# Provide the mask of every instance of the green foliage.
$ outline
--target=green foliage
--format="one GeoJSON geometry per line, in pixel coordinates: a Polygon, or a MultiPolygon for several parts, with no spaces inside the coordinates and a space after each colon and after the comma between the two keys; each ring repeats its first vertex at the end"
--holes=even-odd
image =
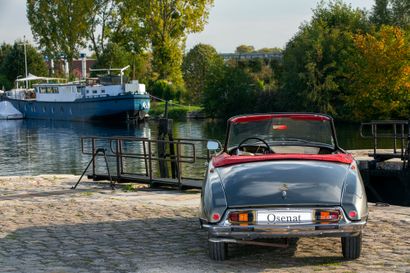
{"type": "Polygon", "coordinates": [[[182,96],[184,95],[185,91],[183,87],[170,83],[164,80],[158,80],[151,84],[149,89],[151,94],[162,99],[167,100],[171,100],[180,101],[182,96]]]}
{"type": "Polygon", "coordinates": [[[213,117],[224,118],[248,112],[254,112],[256,108],[256,98],[258,93],[261,92],[258,88],[257,82],[246,72],[242,68],[223,65],[216,65],[211,68],[211,72],[205,86],[204,99],[202,104],[204,109],[208,116],[213,117]]]}
{"type": "Polygon", "coordinates": [[[94,68],[119,68],[124,67],[130,64],[130,60],[132,59],[132,54],[120,45],[113,43],[109,43],[105,48],[99,58],[97,58],[95,65],[94,63],[94,68]]]}
{"type": "Polygon", "coordinates": [[[283,51],[283,49],[281,48],[275,47],[273,48],[262,48],[257,50],[256,52],[259,53],[282,53],[283,51]]]}
{"type": "Polygon", "coordinates": [[[91,17],[91,12],[94,0],[27,0],[27,16],[34,37],[38,42],[40,46],[50,58],[58,58],[62,52],[66,56],[67,60],[71,63],[74,57],[78,54],[79,48],[85,46],[85,39],[90,28],[88,19],[91,17]]]}
{"type": "Polygon", "coordinates": [[[250,53],[255,52],[255,50],[254,46],[250,45],[241,45],[236,48],[235,53],[250,53]]]}
{"type": "MultiPolygon", "coordinates": [[[[181,66],[183,57],[182,51],[185,45],[185,41],[188,34],[200,31],[202,30],[208,16],[209,10],[213,3],[213,0],[199,0],[195,1],[185,0],[144,0],[140,1],[128,0],[124,0],[120,6],[119,10],[122,21],[120,29],[120,33],[127,33],[127,30],[131,30],[134,34],[138,34],[145,39],[142,41],[134,36],[130,36],[131,40],[130,43],[135,45],[140,48],[146,46],[150,46],[153,54],[152,65],[154,73],[154,79],[162,79],[167,80],[179,85],[183,83],[181,70],[181,66]]],[[[123,34],[122,37],[127,37],[123,34]]]]}
{"type": "MultiPolygon", "coordinates": [[[[2,64],[6,56],[8,55],[12,48],[12,46],[8,44],[4,43],[0,46],[0,64],[2,64]]],[[[1,70],[1,66],[0,68],[1,70]]]]}
{"type": "Polygon", "coordinates": [[[8,90],[12,89],[13,85],[13,83],[12,82],[8,80],[6,76],[2,74],[0,74],[0,90],[8,90]]]}
{"type": "Polygon", "coordinates": [[[269,48],[262,48],[257,50],[251,45],[241,45],[236,48],[235,53],[240,53],[238,54],[245,53],[282,53],[283,51],[283,49],[277,47],[269,48]]]}
{"type": "Polygon", "coordinates": [[[409,29],[410,27],[410,1],[406,0],[389,0],[391,1],[392,20],[393,25],[395,25],[405,29],[409,29]]]}
{"type": "Polygon", "coordinates": [[[198,44],[188,52],[184,59],[182,67],[183,74],[186,87],[188,91],[187,95],[190,102],[194,104],[199,104],[202,100],[202,95],[204,91],[205,82],[208,76],[209,72],[211,66],[218,62],[222,65],[223,61],[219,56],[215,49],[212,46],[204,44],[198,44]]]}
{"type": "MultiPolygon", "coordinates": [[[[3,84],[9,88],[19,75],[20,76],[25,77],[25,66],[24,51],[24,47],[21,41],[16,41],[13,46],[5,45],[2,46],[3,50],[1,50],[2,54],[2,57],[0,57],[0,72],[3,76],[2,84],[3,84]]],[[[48,69],[43,59],[43,56],[31,45],[26,45],[27,55],[27,61],[28,73],[40,76],[48,76],[48,69]]]]}
{"type": "Polygon", "coordinates": [[[280,95],[282,110],[291,111],[307,111],[328,113],[340,118],[348,114],[343,101],[343,95],[346,91],[345,87],[346,75],[350,68],[346,65],[345,61],[355,50],[352,34],[369,31],[370,26],[364,12],[358,9],[354,9],[340,1],[333,1],[326,5],[320,4],[315,10],[311,22],[302,26],[299,31],[287,45],[284,52],[283,77],[284,87],[280,95]]]}
{"type": "Polygon", "coordinates": [[[410,37],[403,32],[400,28],[391,26],[382,26],[380,30],[374,34],[359,35],[355,35],[354,40],[358,50],[350,59],[351,68],[350,77],[350,88],[351,92],[348,97],[348,101],[352,108],[355,118],[359,120],[381,118],[381,119],[408,118],[410,114],[410,37]]]}
{"type": "MultiPolygon", "coordinates": [[[[197,106],[188,106],[170,103],[168,105],[168,117],[175,120],[182,120],[186,119],[188,113],[193,111],[198,112],[202,110],[202,108],[197,106]]],[[[159,117],[164,115],[165,107],[165,103],[163,102],[153,102],[149,111],[149,115],[154,118],[159,117]]]]}
{"type": "Polygon", "coordinates": [[[278,87],[279,83],[279,78],[281,65],[277,63],[278,62],[274,60],[262,59],[252,59],[248,60],[240,60],[227,63],[233,67],[237,67],[245,71],[257,84],[259,89],[265,91],[271,92],[272,91],[276,91],[278,87]]]}
{"type": "Polygon", "coordinates": [[[410,2],[407,0],[376,0],[372,12],[371,20],[375,25],[379,27],[383,25],[391,25],[398,26],[405,29],[410,29],[410,2]]]}
{"type": "Polygon", "coordinates": [[[141,53],[136,55],[131,52],[127,50],[121,45],[114,43],[110,43],[105,46],[104,50],[99,57],[93,67],[94,68],[122,68],[130,64],[131,68],[125,71],[125,75],[133,79],[137,79],[142,82],[148,82],[148,78],[150,73],[149,56],[148,54],[141,53]]]}
{"type": "Polygon", "coordinates": [[[183,84],[183,79],[181,69],[182,62],[183,58],[182,51],[180,50],[181,44],[169,41],[152,42],[152,51],[153,57],[152,64],[153,70],[156,74],[158,79],[163,79],[168,80],[177,84],[183,84]]]}
{"type": "Polygon", "coordinates": [[[89,9],[90,15],[87,22],[89,27],[86,35],[90,43],[89,48],[93,50],[97,58],[98,59],[104,50],[106,45],[107,35],[110,31],[110,24],[113,25],[118,20],[115,13],[117,6],[114,0],[94,0],[93,5],[89,9]]]}
{"type": "Polygon", "coordinates": [[[372,22],[373,23],[378,26],[380,26],[384,24],[386,25],[391,23],[392,17],[391,11],[388,6],[389,4],[389,0],[375,0],[375,4],[373,7],[372,13],[370,18],[372,22]]]}

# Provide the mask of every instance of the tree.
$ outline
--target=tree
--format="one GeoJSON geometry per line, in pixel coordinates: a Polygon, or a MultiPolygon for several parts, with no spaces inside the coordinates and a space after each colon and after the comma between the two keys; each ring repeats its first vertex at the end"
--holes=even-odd
{"type": "MultiPolygon", "coordinates": [[[[46,54],[51,58],[58,58],[63,52],[69,63],[71,64],[74,57],[78,54],[79,48],[85,46],[85,41],[89,28],[89,22],[88,18],[92,17],[90,13],[94,2],[93,0],[27,0],[27,15],[34,37],[46,54]]],[[[70,64],[70,69],[73,67],[70,64]]]]}
{"type": "Polygon", "coordinates": [[[236,48],[235,53],[240,53],[238,54],[245,53],[250,53],[255,52],[255,50],[254,46],[250,45],[241,45],[236,48]]]}
{"type": "Polygon", "coordinates": [[[283,49],[281,48],[276,47],[272,48],[262,48],[257,50],[256,52],[260,53],[264,53],[279,54],[283,52],[283,49]]]}
{"type": "Polygon", "coordinates": [[[357,120],[367,120],[375,118],[389,119],[394,118],[408,118],[410,113],[410,40],[400,28],[391,26],[383,26],[380,31],[374,34],[358,34],[354,36],[354,42],[358,49],[357,53],[351,57],[350,88],[351,92],[348,97],[348,101],[357,120]]]}
{"type": "Polygon", "coordinates": [[[371,17],[371,21],[378,26],[389,24],[391,23],[392,17],[391,11],[389,7],[389,0],[375,0],[375,4],[372,11],[371,17]]]}
{"type": "Polygon", "coordinates": [[[302,25],[299,31],[285,47],[283,62],[283,88],[280,94],[282,110],[322,112],[332,114],[339,118],[349,116],[343,100],[346,89],[346,73],[349,69],[345,62],[355,49],[352,34],[366,32],[370,27],[364,12],[358,9],[354,9],[340,1],[334,1],[326,6],[321,4],[314,10],[314,14],[310,23],[302,25]]]}
{"type": "Polygon", "coordinates": [[[390,0],[392,8],[391,8],[393,16],[393,24],[402,28],[409,29],[410,27],[410,1],[406,0],[390,0]]]}
{"type": "Polygon", "coordinates": [[[1,65],[3,62],[6,56],[8,55],[12,48],[12,46],[8,44],[4,43],[0,46],[0,73],[1,71],[1,65]]]}
{"type": "Polygon", "coordinates": [[[375,4],[373,7],[371,19],[373,23],[380,27],[382,25],[391,25],[398,26],[405,29],[410,29],[410,2],[407,0],[376,0],[375,4]]]}
{"type": "Polygon", "coordinates": [[[257,82],[245,71],[238,67],[233,67],[222,64],[214,64],[211,68],[205,87],[202,104],[207,115],[213,117],[224,118],[239,114],[254,112],[255,108],[257,95],[260,91],[257,82]]]}
{"type": "Polygon", "coordinates": [[[94,52],[97,58],[98,59],[103,51],[107,42],[107,35],[110,32],[109,27],[109,23],[114,24],[117,19],[114,12],[116,8],[115,0],[95,0],[90,8],[90,15],[88,21],[89,28],[87,32],[87,37],[91,43],[90,47],[94,52]]]}
{"type": "Polygon", "coordinates": [[[148,74],[150,73],[149,58],[149,54],[142,54],[136,55],[131,52],[127,50],[122,46],[114,43],[110,43],[106,45],[104,50],[99,57],[94,65],[94,68],[121,68],[130,65],[131,69],[125,71],[125,74],[129,77],[133,79],[137,79],[141,81],[147,82],[148,74]]]}
{"type": "MultiPolygon", "coordinates": [[[[119,28],[125,30],[132,29],[134,33],[138,33],[144,36],[152,52],[153,58],[152,63],[154,72],[156,72],[158,79],[163,79],[171,81],[178,84],[182,83],[182,78],[181,67],[183,55],[182,53],[185,46],[185,41],[188,34],[200,31],[202,30],[209,14],[209,10],[213,3],[213,0],[199,0],[195,1],[187,0],[145,0],[139,1],[129,0],[125,0],[120,9],[122,21],[119,28]]],[[[136,44],[143,46],[138,39],[136,44]]]]}
{"type": "Polygon", "coordinates": [[[184,59],[182,67],[183,74],[186,87],[189,93],[188,95],[191,103],[197,104],[201,102],[206,80],[209,75],[210,69],[212,65],[217,62],[223,63],[222,59],[218,54],[214,47],[204,44],[198,44],[188,52],[184,59]]]}
{"type": "Polygon", "coordinates": [[[156,81],[150,86],[151,94],[162,99],[167,100],[175,100],[180,101],[183,92],[184,92],[181,87],[171,83],[164,80],[159,80],[157,81],[156,81]]]}
{"type": "Polygon", "coordinates": [[[94,68],[119,68],[124,67],[128,65],[130,65],[130,61],[132,57],[132,54],[130,53],[121,46],[117,44],[113,43],[109,43],[101,54],[99,58],[97,58],[95,65],[94,63],[94,68]]]}
{"type": "MultiPolygon", "coordinates": [[[[25,68],[24,49],[23,45],[21,41],[16,41],[12,47],[8,50],[1,64],[0,70],[0,74],[3,74],[9,82],[13,83],[18,76],[25,77],[25,68]]],[[[48,69],[45,63],[42,55],[31,45],[27,45],[26,49],[27,51],[27,59],[28,73],[34,74],[40,76],[46,76],[48,73],[48,69]]]]}

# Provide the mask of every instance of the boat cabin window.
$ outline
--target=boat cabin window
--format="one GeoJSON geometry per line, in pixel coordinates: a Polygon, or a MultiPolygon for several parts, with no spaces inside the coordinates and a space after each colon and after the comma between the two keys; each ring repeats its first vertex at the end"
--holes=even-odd
{"type": "Polygon", "coordinates": [[[49,86],[50,87],[43,86],[45,87],[39,87],[39,93],[45,94],[46,93],[52,94],[53,93],[59,93],[59,91],[57,87],[53,87],[49,86]]]}
{"type": "Polygon", "coordinates": [[[92,92],[93,94],[97,94],[97,90],[93,90],[92,92]]]}
{"type": "Polygon", "coordinates": [[[85,87],[83,86],[79,87],[77,87],[77,93],[81,93],[85,92],[85,87]]]}

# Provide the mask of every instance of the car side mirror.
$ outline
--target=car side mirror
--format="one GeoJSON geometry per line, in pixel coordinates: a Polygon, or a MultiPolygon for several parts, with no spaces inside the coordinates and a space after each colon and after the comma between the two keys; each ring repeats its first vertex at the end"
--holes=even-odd
{"type": "Polygon", "coordinates": [[[220,143],[214,140],[209,140],[207,143],[207,149],[211,151],[215,151],[220,149],[221,146],[220,143]]]}

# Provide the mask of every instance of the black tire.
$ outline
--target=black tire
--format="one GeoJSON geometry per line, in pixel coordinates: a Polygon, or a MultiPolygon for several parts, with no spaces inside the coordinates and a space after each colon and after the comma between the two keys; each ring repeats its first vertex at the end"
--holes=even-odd
{"type": "Polygon", "coordinates": [[[221,261],[225,260],[227,257],[227,243],[221,242],[214,242],[208,241],[209,255],[212,260],[221,261]]]}
{"type": "Polygon", "coordinates": [[[351,260],[359,258],[361,253],[362,241],[362,234],[360,233],[359,235],[355,236],[347,237],[343,237],[341,238],[342,252],[345,259],[351,260]]]}

